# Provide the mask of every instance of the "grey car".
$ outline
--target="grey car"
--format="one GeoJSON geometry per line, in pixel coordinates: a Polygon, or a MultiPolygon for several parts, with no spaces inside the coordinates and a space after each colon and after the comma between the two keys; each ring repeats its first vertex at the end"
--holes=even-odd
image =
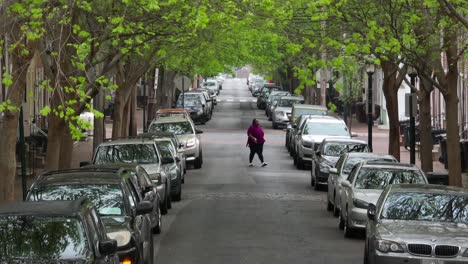
{"type": "Polygon", "coordinates": [[[329,169],[328,185],[327,192],[327,209],[333,211],[335,217],[339,217],[341,195],[342,189],[341,182],[346,180],[353,167],[357,164],[364,161],[371,160],[376,160],[394,162],[398,162],[394,156],[390,155],[385,155],[373,153],[344,153],[339,159],[334,167],[329,169]]]}
{"type": "Polygon", "coordinates": [[[271,121],[272,115],[272,111],[275,106],[273,105],[276,104],[281,97],[291,95],[289,92],[285,91],[272,91],[269,95],[266,101],[265,113],[268,118],[269,121],[271,121]]]}
{"type": "Polygon", "coordinates": [[[274,129],[282,127],[286,127],[290,123],[292,108],[293,104],[303,104],[305,99],[301,96],[281,96],[277,101],[273,103],[273,106],[271,110],[271,115],[272,125],[274,129]]]}
{"type": "Polygon", "coordinates": [[[135,163],[141,165],[148,174],[153,184],[156,188],[161,198],[161,210],[164,215],[171,207],[171,198],[170,194],[171,186],[171,182],[167,173],[161,163],[161,156],[153,139],[147,138],[123,138],[121,139],[112,140],[102,143],[97,148],[92,163],[96,165],[119,163],[135,163]]]}
{"type": "Polygon", "coordinates": [[[316,189],[314,190],[319,190],[321,185],[326,185],[328,180],[330,168],[335,167],[336,163],[342,154],[352,152],[370,152],[366,142],[361,140],[350,139],[332,138],[325,138],[321,143],[318,149],[312,159],[311,176],[311,185],[316,189]]]}
{"type": "Polygon", "coordinates": [[[367,221],[367,208],[370,203],[375,204],[386,186],[393,184],[400,184],[404,183],[413,184],[428,184],[427,179],[423,172],[415,165],[389,162],[371,161],[367,161],[356,165],[352,170],[347,180],[342,182],[343,190],[341,200],[341,208],[339,220],[339,227],[344,229],[344,233],[345,237],[352,237],[356,231],[365,229],[367,221]]]}
{"type": "Polygon", "coordinates": [[[168,173],[171,183],[171,193],[173,201],[180,201],[182,194],[182,182],[183,172],[178,165],[179,159],[175,153],[175,147],[172,142],[169,138],[163,139],[165,138],[159,138],[161,139],[156,139],[156,143],[160,154],[161,154],[161,162],[165,169],[168,173]]]}
{"type": "Polygon", "coordinates": [[[468,190],[463,188],[433,185],[422,185],[413,184],[409,185],[392,185],[387,187],[376,204],[369,204],[367,211],[367,222],[364,255],[364,264],[391,264],[395,263],[422,264],[468,263],[468,190]]]}

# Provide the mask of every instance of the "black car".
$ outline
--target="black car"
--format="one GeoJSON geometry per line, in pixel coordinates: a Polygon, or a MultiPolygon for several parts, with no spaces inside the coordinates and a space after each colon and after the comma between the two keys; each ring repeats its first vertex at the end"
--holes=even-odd
{"type": "Polygon", "coordinates": [[[153,210],[153,205],[148,201],[144,201],[129,177],[122,177],[114,172],[116,170],[110,170],[90,168],[82,168],[78,169],[73,169],[47,172],[40,175],[32,185],[27,196],[28,201],[74,200],[78,198],[85,197],[94,204],[103,222],[107,232],[108,237],[117,240],[117,253],[121,262],[128,260],[132,263],[152,263],[153,257],[153,236],[151,230],[151,222],[150,218],[153,210]]]}
{"type": "Polygon", "coordinates": [[[279,86],[277,86],[273,84],[265,84],[260,91],[257,96],[257,107],[260,109],[265,109],[266,107],[266,101],[271,91],[280,91],[283,89],[279,86]]]}
{"type": "Polygon", "coordinates": [[[204,124],[211,119],[211,110],[206,100],[204,95],[201,93],[183,93],[180,94],[176,103],[176,108],[183,108],[187,111],[194,122],[198,124],[204,124]]]}
{"type": "Polygon", "coordinates": [[[97,170],[101,169],[107,171],[114,170],[116,175],[123,177],[128,177],[137,190],[143,200],[151,202],[153,205],[153,212],[151,215],[151,226],[154,233],[159,234],[162,228],[161,199],[157,189],[157,185],[154,185],[146,171],[143,167],[137,164],[125,163],[112,163],[114,164],[94,165],[90,165],[83,168],[95,169],[97,170]]]}
{"type": "Polygon", "coordinates": [[[108,264],[118,264],[119,260],[116,254],[117,246],[117,241],[108,238],[105,228],[93,205],[84,198],[72,201],[26,202],[14,202],[0,205],[0,263],[16,264],[25,263],[85,263],[108,264]]]}

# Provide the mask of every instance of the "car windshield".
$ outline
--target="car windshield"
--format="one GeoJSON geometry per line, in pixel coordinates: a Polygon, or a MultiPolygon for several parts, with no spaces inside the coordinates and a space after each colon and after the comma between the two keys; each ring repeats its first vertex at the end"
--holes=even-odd
{"type": "Polygon", "coordinates": [[[281,107],[292,107],[294,103],[295,104],[303,104],[304,102],[304,100],[302,99],[280,99],[278,103],[278,106],[281,107]]]}
{"type": "Polygon", "coordinates": [[[153,144],[139,144],[134,143],[130,144],[125,144],[107,145],[98,147],[94,163],[97,164],[122,163],[153,164],[158,163],[159,159],[153,144]]]}
{"type": "Polygon", "coordinates": [[[36,186],[31,192],[29,199],[31,201],[45,201],[68,200],[75,200],[81,197],[86,197],[93,203],[100,215],[113,216],[122,216],[125,212],[124,208],[123,195],[120,185],[116,184],[63,184],[59,185],[44,185],[36,186]]]}
{"type": "Polygon", "coordinates": [[[359,143],[339,142],[327,142],[323,147],[323,154],[329,156],[334,156],[338,157],[345,153],[352,152],[368,152],[368,149],[366,144],[359,143]]]}
{"type": "Polygon", "coordinates": [[[349,133],[347,128],[345,124],[341,123],[316,122],[309,122],[304,126],[303,133],[305,135],[318,135],[339,136],[345,136],[345,137],[349,136],[349,133]]]}
{"type": "Polygon", "coordinates": [[[348,175],[355,165],[361,162],[369,160],[376,160],[390,162],[394,162],[394,159],[382,158],[375,156],[362,156],[360,157],[356,157],[348,158],[344,164],[343,173],[348,175]]]}
{"type": "Polygon", "coordinates": [[[459,223],[468,224],[468,197],[464,195],[458,195],[446,193],[418,193],[398,192],[396,193],[391,193],[385,201],[381,215],[381,219],[401,220],[420,221],[443,222],[459,223]]]}
{"type": "Polygon", "coordinates": [[[183,117],[187,115],[183,112],[166,112],[164,113],[158,113],[156,114],[156,118],[167,117],[183,117]]]}
{"type": "Polygon", "coordinates": [[[205,86],[216,86],[216,83],[214,82],[206,82],[202,85],[205,86]]]}
{"type": "Polygon", "coordinates": [[[158,141],[158,143],[157,144],[160,150],[161,156],[164,158],[172,158],[175,153],[174,154],[173,149],[171,141],[158,141]]]}
{"type": "Polygon", "coordinates": [[[420,174],[419,171],[412,170],[394,169],[385,169],[374,167],[376,168],[361,168],[356,178],[354,185],[355,189],[377,189],[381,190],[385,188],[388,184],[415,183],[425,184],[426,182],[423,175],[420,174]]]}
{"type": "Polygon", "coordinates": [[[200,106],[202,105],[202,101],[200,97],[200,96],[191,94],[193,95],[184,95],[186,96],[180,95],[179,97],[176,104],[178,108],[187,107],[195,107],[200,106]]]}
{"type": "Polygon", "coordinates": [[[170,132],[175,134],[176,135],[189,134],[193,134],[194,132],[190,122],[186,121],[182,122],[162,123],[154,123],[150,126],[149,131],[150,132],[170,132]]]}
{"type": "Polygon", "coordinates": [[[0,263],[57,263],[53,260],[75,259],[84,257],[88,248],[86,236],[84,229],[80,221],[73,217],[26,216],[2,216],[0,219],[0,263]],[[33,262],[28,262],[33,258],[47,259],[51,261],[40,262],[37,259],[33,262]],[[29,259],[24,262],[15,262],[24,258],[29,259]]]}
{"type": "Polygon", "coordinates": [[[294,117],[297,118],[301,116],[302,115],[319,115],[323,116],[327,114],[327,110],[317,109],[295,109],[294,113],[294,117]]]}

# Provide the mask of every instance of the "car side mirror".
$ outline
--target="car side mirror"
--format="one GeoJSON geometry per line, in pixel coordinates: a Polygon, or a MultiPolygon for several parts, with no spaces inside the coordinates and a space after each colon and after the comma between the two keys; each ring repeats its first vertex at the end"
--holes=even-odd
{"type": "Polygon", "coordinates": [[[195,130],[196,134],[201,134],[204,132],[201,130],[197,129],[195,130]]]}
{"type": "Polygon", "coordinates": [[[368,205],[367,212],[367,216],[369,220],[375,220],[376,212],[377,208],[376,210],[376,205],[375,205],[371,203],[369,204],[368,205]]]}
{"type": "Polygon", "coordinates": [[[111,255],[116,253],[117,251],[117,242],[118,241],[112,239],[101,241],[100,241],[98,246],[100,254],[105,255],[111,255]]]}
{"type": "Polygon", "coordinates": [[[176,162],[180,162],[181,160],[179,157],[175,157],[176,162]]]}
{"type": "Polygon", "coordinates": [[[87,166],[92,164],[90,163],[92,162],[86,161],[82,161],[84,162],[80,162],[79,165],[81,167],[87,166]]]}
{"type": "Polygon", "coordinates": [[[337,168],[330,168],[329,170],[329,174],[333,174],[338,175],[338,173],[337,168]]]}
{"type": "Polygon", "coordinates": [[[319,157],[321,156],[321,152],[320,151],[316,151],[316,156],[320,156],[319,157]]]}
{"type": "Polygon", "coordinates": [[[184,144],[180,143],[179,144],[178,148],[180,149],[184,148],[184,144]]]}
{"type": "Polygon", "coordinates": [[[139,202],[136,206],[136,215],[142,215],[150,213],[153,211],[153,206],[151,202],[147,201],[141,201],[143,202],[139,202]]]}
{"type": "Polygon", "coordinates": [[[205,104],[203,104],[202,107],[205,108],[205,104]]]}
{"type": "Polygon", "coordinates": [[[351,132],[351,137],[358,137],[358,134],[354,132],[351,132]]]}
{"type": "Polygon", "coordinates": [[[344,180],[346,181],[341,182],[342,187],[349,188],[351,188],[352,187],[350,182],[348,180],[344,180]]]}

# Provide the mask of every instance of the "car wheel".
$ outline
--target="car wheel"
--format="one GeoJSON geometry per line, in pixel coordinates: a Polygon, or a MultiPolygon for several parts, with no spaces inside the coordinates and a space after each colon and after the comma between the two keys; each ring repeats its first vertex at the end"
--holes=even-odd
{"type": "Polygon", "coordinates": [[[339,220],[339,226],[338,224],[339,229],[343,230],[344,228],[344,221],[342,215],[342,214],[340,211],[338,222],[339,220]]]}
{"type": "Polygon", "coordinates": [[[202,166],[202,159],[203,158],[199,157],[195,159],[195,165],[194,163],[195,169],[200,169],[202,166]]]}
{"type": "Polygon", "coordinates": [[[173,196],[175,202],[176,201],[181,201],[182,193],[182,187],[180,183],[179,185],[179,190],[177,194],[173,196]]]}
{"type": "Polygon", "coordinates": [[[147,248],[147,259],[145,261],[146,264],[153,264],[154,258],[153,252],[154,253],[153,235],[150,235],[149,244],[147,248]]]}
{"type": "Polygon", "coordinates": [[[168,207],[168,198],[169,200],[168,196],[169,196],[167,191],[167,187],[166,189],[166,193],[165,198],[161,204],[160,203],[161,212],[163,215],[167,214],[169,208],[168,207]]]}
{"type": "Polygon", "coordinates": [[[337,204],[335,193],[333,198],[334,200],[333,213],[334,217],[338,217],[340,212],[340,211],[337,205],[338,203],[337,204]]]}
{"type": "Polygon", "coordinates": [[[349,220],[348,211],[346,208],[344,219],[344,235],[346,238],[350,238],[353,237],[353,231],[349,226],[349,220]]]}
{"type": "Polygon", "coordinates": [[[312,175],[311,174],[311,179],[310,184],[312,188],[315,184],[315,183],[313,179],[312,175]]]}
{"type": "Polygon", "coordinates": [[[297,158],[296,165],[298,169],[303,170],[305,169],[305,165],[303,160],[298,156],[297,158]]]}
{"type": "Polygon", "coordinates": [[[272,127],[273,125],[273,129],[278,129],[278,125],[277,124],[273,122],[272,127]]]}
{"type": "Polygon", "coordinates": [[[369,256],[368,247],[368,243],[366,240],[365,244],[364,255],[363,260],[363,264],[369,264],[369,256]]]}
{"type": "Polygon", "coordinates": [[[155,228],[154,226],[153,233],[156,234],[160,234],[162,230],[162,213],[160,207],[158,207],[158,222],[156,226],[155,228]]]}

